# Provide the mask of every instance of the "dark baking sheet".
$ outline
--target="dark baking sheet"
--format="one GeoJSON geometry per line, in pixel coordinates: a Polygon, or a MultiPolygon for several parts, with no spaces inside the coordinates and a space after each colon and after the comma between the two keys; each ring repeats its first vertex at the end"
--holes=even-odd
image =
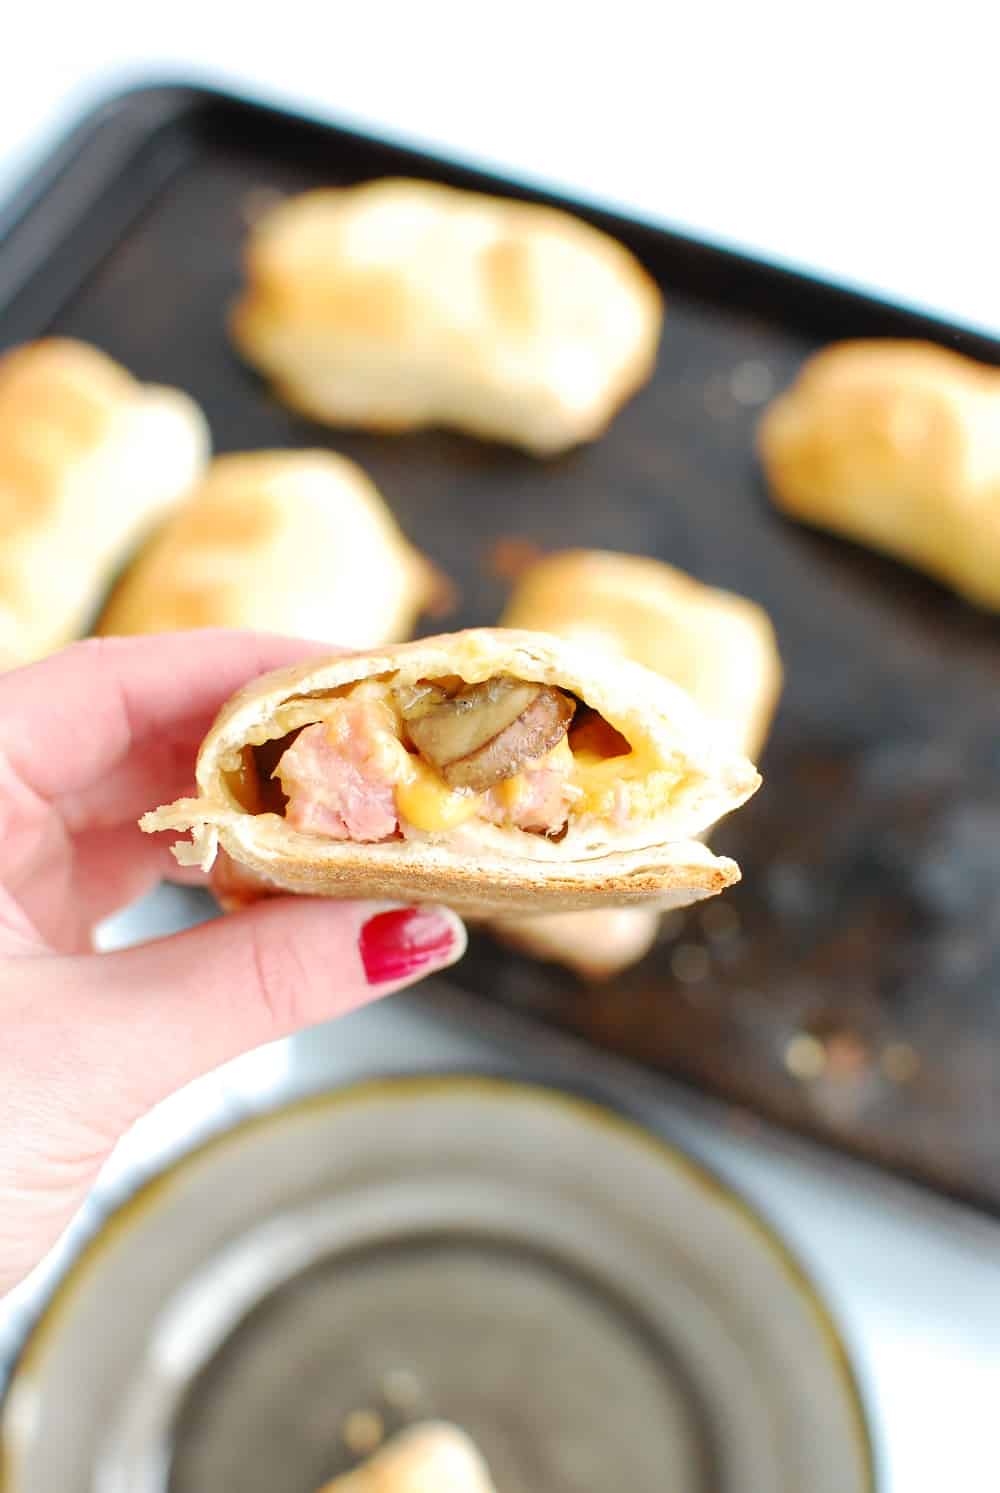
{"type": "Polygon", "coordinates": [[[390,438],[325,430],[281,408],[229,350],[222,317],[239,281],[239,251],[248,220],[269,194],[399,172],[538,198],[507,183],[381,143],[200,90],[157,86],[114,98],[69,139],[0,219],[0,347],[53,330],[96,341],[142,377],[182,385],[206,408],[219,450],[331,444],[365,465],[412,536],[462,587],[455,626],[495,621],[507,593],[495,562],[501,540],[649,552],[764,603],[775,621],[787,672],[786,690],[764,762],[765,788],[712,842],[742,862],[745,882],[722,900],[669,919],[652,954],[613,984],[588,988],[562,970],[529,962],[478,934],[455,980],[488,999],[506,1002],[791,1126],[996,1210],[1000,1194],[1000,624],[890,561],[786,523],[768,507],[750,443],[764,393],[787,383],[808,351],[835,337],[881,335],[931,337],[1000,364],[1000,343],[657,230],[582,209],[630,245],[663,285],[669,309],[658,373],[598,443],[546,464],[500,447],[439,433],[390,438]]]}

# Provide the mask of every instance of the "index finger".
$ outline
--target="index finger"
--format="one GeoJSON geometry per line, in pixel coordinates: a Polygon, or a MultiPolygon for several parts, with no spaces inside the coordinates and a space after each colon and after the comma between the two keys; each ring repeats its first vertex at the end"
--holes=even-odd
{"type": "Polygon", "coordinates": [[[46,801],[87,790],[123,763],[131,753],[157,739],[168,743],[180,730],[189,739],[200,721],[206,729],[222,703],[250,678],[311,655],[336,652],[329,644],[239,631],[209,630],[122,638],[95,638],[76,643],[50,658],[0,676],[0,749],[23,782],[46,801]]]}

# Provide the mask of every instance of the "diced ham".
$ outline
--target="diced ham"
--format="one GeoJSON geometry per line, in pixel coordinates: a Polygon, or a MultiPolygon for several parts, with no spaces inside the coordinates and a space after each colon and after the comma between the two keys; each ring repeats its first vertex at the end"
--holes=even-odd
{"type": "Polygon", "coordinates": [[[566,823],[569,807],[578,792],[566,779],[572,768],[572,758],[569,753],[555,753],[525,763],[515,783],[502,784],[485,795],[480,813],[482,817],[496,824],[553,835],[558,833],[566,823]]]}
{"type": "Polygon", "coordinates": [[[285,816],[290,826],[301,832],[366,843],[382,840],[396,833],[398,825],[392,777],[386,770],[385,750],[387,729],[386,712],[375,701],[345,699],[331,720],[305,727],[281,758],[276,773],[288,798],[285,816]]]}

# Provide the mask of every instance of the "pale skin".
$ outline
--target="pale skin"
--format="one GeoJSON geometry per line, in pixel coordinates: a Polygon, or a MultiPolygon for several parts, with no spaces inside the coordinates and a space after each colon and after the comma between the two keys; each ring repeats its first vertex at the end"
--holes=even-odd
{"type": "Polygon", "coordinates": [[[247,679],[316,651],[316,645],[258,635],[223,632],[78,643],[50,659],[0,676],[0,1296],[31,1270],[69,1222],[120,1135],[148,1109],[188,1081],[251,1048],[349,1011],[454,961],[465,949],[461,923],[441,908],[419,915],[384,916],[373,904],[279,897],[175,936],[112,954],[92,951],[95,925],[164,879],[205,880],[201,871],[181,871],[169,851],[170,836],[143,836],[135,821],[148,808],[192,791],[196,749],[221,703],[247,679]]]}

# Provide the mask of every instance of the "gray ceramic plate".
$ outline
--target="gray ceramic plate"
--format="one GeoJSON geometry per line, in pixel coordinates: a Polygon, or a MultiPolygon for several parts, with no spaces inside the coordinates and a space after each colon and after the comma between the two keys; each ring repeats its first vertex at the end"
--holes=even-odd
{"type": "Polygon", "coordinates": [[[856,1388],[832,1323],[807,1280],[767,1228],[720,1184],[641,1130],[596,1107],[547,1090],[492,1080],[446,1078],[381,1081],[294,1105],[215,1140],[134,1197],[91,1244],[61,1286],[17,1366],[2,1419],[5,1493],[308,1493],[352,1463],[353,1449],[425,1414],[454,1419],[479,1441],[502,1493],[851,1493],[873,1487],[870,1445],[856,1388]]]}

